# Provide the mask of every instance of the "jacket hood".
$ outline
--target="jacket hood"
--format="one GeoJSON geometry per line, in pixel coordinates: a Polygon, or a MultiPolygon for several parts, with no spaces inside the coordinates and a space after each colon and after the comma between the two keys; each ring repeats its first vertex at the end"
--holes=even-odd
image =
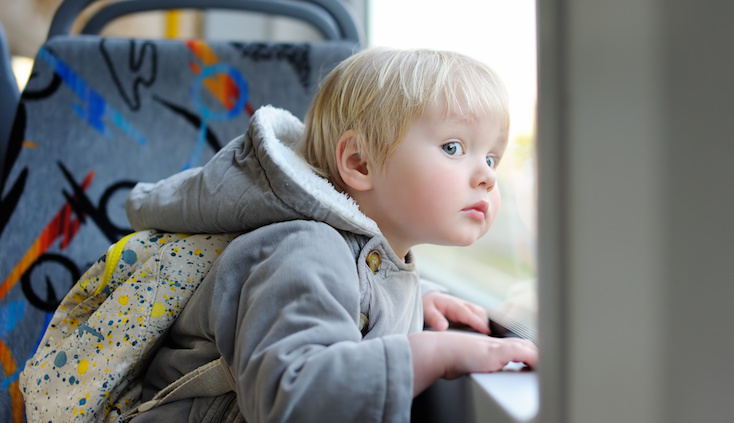
{"type": "Polygon", "coordinates": [[[368,236],[380,234],[375,222],[363,214],[351,198],[335,189],[327,180],[314,173],[308,164],[293,150],[303,134],[303,124],[289,112],[269,106],[257,110],[252,117],[246,134],[233,140],[223,148],[204,166],[187,170],[155,183],[139,183],[132,190],[126,202],[127,216],[135,230],[154,229],[170,232],[195,233],[234,233],[245,232],[273,223],[294,220],[312,220],[324,222],[336,228],[368,236]]]}

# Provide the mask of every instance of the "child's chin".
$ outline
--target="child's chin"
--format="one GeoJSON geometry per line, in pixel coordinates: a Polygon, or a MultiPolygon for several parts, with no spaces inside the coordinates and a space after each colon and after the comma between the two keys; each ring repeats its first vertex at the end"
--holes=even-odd
{"type": "Polygon", "coordinates": [[[455,239],[452,243],[449,244],[452,246],[461,247],[465,247],[473,245],[480,237],[474,236],[467,236],[467,237],[459,239],[455,239]]]}
{"type": "Polygon", "coordinates": [[[426,242],[430,244],[457,247],[464,247],[471,246],[483,236],[487,231],[466,230],[462,231],[456,230],[452,234],[447,236],[445,233],[439,238],[435,238],[431,241],[426,242]]]}

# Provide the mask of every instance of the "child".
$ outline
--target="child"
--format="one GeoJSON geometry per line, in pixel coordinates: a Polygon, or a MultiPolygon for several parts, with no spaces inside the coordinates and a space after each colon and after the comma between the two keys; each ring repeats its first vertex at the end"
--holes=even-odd
{"type": "Polygon", "coordinates": [[[247,134],[226,145],[205,167],[187,170],[155,184],[139,184],[128,198],[127,211],[134,228],[193,233],[243,232],[225,250],[181,314],[147,372],[144,401],[178,377],[222,355],[235,380],[235,392],[215,397],[198,397],[159,406],[136,417],[133,422],[200,421],[211,415],[224,416],[222,421],[361,421],[409,421],[412,398],[439,378],[452,378],[466,373],[498,371],[511,360],[536,365],[537,349],[528,341],[445,331],[449,320],[464,323],[485,334],[489,332],[486,313],[481,308],[424,286],[424,295],[410,248],[418,244],[469,245],[487,232],[496,217],[500,201],[495,172],[507,144],[509,120],[505,90],[491,69],[469,58],[447,52],[370,49],[350,57],[329,74],[314,99],[304,125],[286,111],[264,106],[253,115],[247,134]],[[436,331],[422,331],[424,322],[436,331]]]}

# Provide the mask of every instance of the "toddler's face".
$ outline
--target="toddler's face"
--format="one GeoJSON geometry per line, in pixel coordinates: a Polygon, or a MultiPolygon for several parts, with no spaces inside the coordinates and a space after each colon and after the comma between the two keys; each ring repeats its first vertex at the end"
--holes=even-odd
{"type": "Polygon", "coordinates": [[[470,245],[487,232],[496,218],[500,204],[500,195],[495,170],[506,148],[506,129],[501,120],[493,117],[479,117],[471,120],[446,118],[441,107],[432,105],[411,126],[406,137],[390,158],[384,171],[373,175],[375,186],[371,215],[397,253],[402,254],[415,245],[425,243],[462,246],[470,245]]]}

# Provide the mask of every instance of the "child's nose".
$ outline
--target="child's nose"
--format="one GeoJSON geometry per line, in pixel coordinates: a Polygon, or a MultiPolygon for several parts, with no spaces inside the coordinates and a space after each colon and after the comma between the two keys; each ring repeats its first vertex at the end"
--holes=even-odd
{"type": "Polygon", "coordinates": [[[492,167],[488,166],[485,160],[481,160],[483,161],[478,165],[474,175],[472,186],[479,188],[486,188],[487,191],[491,191],[494,187],[496,185],[497,179],[495,170],[492,167]]]}

